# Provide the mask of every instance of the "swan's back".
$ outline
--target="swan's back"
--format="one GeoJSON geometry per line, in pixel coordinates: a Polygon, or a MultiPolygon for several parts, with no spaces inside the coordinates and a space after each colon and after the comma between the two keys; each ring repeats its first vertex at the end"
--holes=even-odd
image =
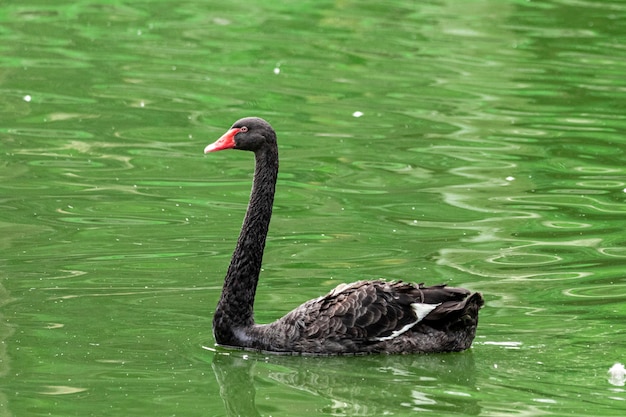
{"type": "Polygon", "coordinates": [[[468,348],[474,339],[478,320],[478,311],[484,302],[480,293],[470,294],[469,290],[441,285],[426,287],[422,284],[416,285],[403,282],[391,282],[376,280],[340,285],[324,296],[307,302],[273,323],[265,325],[256,325],[251,329],[250,340],[256,340],[255,349],[288,353],[332,354],[387,353],[426,353],[460,351],[468,348]]]}

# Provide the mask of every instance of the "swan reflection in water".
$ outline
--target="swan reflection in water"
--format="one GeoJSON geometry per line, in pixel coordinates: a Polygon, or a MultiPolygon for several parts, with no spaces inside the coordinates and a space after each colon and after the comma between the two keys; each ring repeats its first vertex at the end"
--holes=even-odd
{"type": "Polygon", "coordinates": [[[277,407],[283,407],[294,415],[310,413],[313,402],[317,412],[333,415],[365,415],[378,416],[423,411],[442,413],[462,413],[466,415],[480,415],[480,409],[475,394],[474,360],[471,352],[452,354],[420,355],[382,355],[329,357],[266,355],[259,353],[240,351],[224,351],[220,349],[214,353],[212,365],[220,390],[220,394],[228,416],[258,416],[278,412],[277,407]],[[303,395],[307,397],[306,404],[301,400],[303,395]]]}

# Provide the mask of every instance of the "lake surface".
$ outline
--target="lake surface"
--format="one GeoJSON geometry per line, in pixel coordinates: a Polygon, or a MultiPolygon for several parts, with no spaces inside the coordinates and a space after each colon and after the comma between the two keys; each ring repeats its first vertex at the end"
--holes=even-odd
{"type": "Polygon", "coordinates": [[[0,416],[367,416],[428,414],[442,416],[623,416],[626,405],[624,381],[606,374],[613,364],[626,362],[626,104],[626,2],[589,0],[372,2],[354,1],[112,1],[48,2],[25,0],[0,4],[0,416]],[[486,300],[473,348],[460,354],[323,358],[270,356],[215,348],[211,332],[212,315],[247,203],[253,162],[249,153],[224,152],[204,157],[202,150],[242,116],[266,117],[278,132],[282,159],[275,208],[255,310],[258,322],[268,322],[342,282],[378,277],[463,286],[483,293],[486,300]]]}

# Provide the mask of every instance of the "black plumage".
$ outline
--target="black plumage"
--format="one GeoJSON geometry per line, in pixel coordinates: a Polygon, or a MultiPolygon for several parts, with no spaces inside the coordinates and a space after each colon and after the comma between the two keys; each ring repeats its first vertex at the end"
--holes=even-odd
{"type": "Polygon", "coordinates": [[[227,272],[221,296],[214,316],[213,327],[215,340],[220,345],[265,351],[302,354],[422,353],[458,351],[469,348],[475,336],[479,310],[483,303],[482,295],[460,288],[448,287],[444,285],[428,286],[380,280],[362,281],[340,285],[324,296],[307,302],[271,324],[254,324],[253,305],[271,216],[278,170],[278,152],[275,132],[267,122],[259,118],[245,118],[238,121],[217,141],[205,148],[205,153],[226,149],[237,149],[253,151],[255,155],[255,171],[250,200],[240,235],[227,272]]]}

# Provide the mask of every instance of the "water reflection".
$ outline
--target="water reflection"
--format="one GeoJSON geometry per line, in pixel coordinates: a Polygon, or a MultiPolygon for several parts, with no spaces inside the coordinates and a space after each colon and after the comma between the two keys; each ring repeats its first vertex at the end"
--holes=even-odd
{"type": "Polygon", "coordinates": [[[428,411],[443,412],[461,412],[465,415],[478,415],[481,409],[474,395],[476,391],[474,361],[471,352],[456,354],[430,355],[331,357],[268,356],[252,353],[217,351],[213,358],[212,367],[220,387],[220,393],[228,416],[258,416],[279,406],[272,399],[277,392],[280,397],[280,407],[297,414],[296,410],[306,413],[313,410],[302,410],[297,398],[302,394],[316,398],[316,411],[332,415],[367,415],[376,416],[396,414],[401,411],[408,412],[428,411]]]}
{"type": "Polygon", "coordinates": [[[253,379],[252,370],[253,362],[242,357],[231,356],[224,354],[216,354],[213,359],[212,366],[215,375],[220,388],[220,395],[222,399],[228,416],[259,416],[256,405],[256,388],[253,379]]]}

